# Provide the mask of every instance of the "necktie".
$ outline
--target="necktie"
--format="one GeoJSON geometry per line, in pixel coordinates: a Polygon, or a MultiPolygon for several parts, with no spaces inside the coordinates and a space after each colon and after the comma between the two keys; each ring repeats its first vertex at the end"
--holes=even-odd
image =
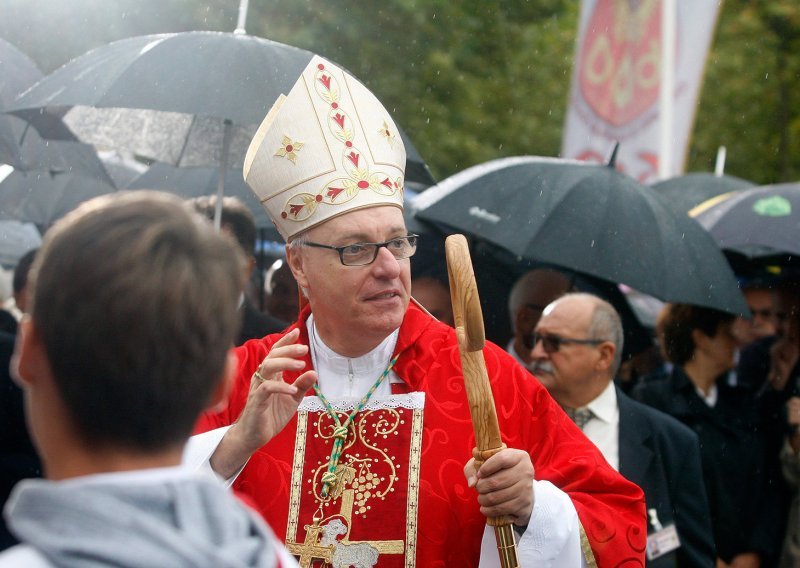
{"type": "Polygon", "coordinates": [[[575,409],[569,408],[565,408],[565,411],[567,414],[580,429],[583,430],[585,425],[594,417],[594,413],[590,409],[586,408],[581,408],[575,409]]]}

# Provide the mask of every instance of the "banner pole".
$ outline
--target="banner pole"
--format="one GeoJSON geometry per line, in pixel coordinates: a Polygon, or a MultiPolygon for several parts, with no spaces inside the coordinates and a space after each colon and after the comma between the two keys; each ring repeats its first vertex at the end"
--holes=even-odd
{"type": "Polygon", "coordinates": [[[660,97],[660,152],[658,173],[661,180],[674,176],[673,140],[675,81],[676,18],[677,14],[676,0],[662,0],[662,14],[661,23],[662,39],[660,97]]]}

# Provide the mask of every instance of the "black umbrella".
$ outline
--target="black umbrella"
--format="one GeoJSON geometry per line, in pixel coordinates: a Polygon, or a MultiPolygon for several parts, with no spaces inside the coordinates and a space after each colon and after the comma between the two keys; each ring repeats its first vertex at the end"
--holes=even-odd
{"type": "MultiPolygon", "coordinates": [[[[114,42],[91,51],[69,62],[42,80],[16,101],[11,110],[36,125],[48,117],[63,116],[66,123],[81,139],[107,148],[125,148],[147,158],[180,166],[216,166],[222,172],[242,164],[248,144],[258,126],[279,95],[287,93],[313,56],[311,52],[241,33],[204,32],[186,32],[134,37],[114,42]]],[[[434,180],[415,148],[401,130],[408,157],[406,178],[428,185],[434,180]]]]}
{"type": "Polygon", "coordinates": [[[416,201],[418,217],[478,236],[507,250],[521,259],[531,259],[566,268],[630,287],[665,301],[696,304],[739,314],[748,312],[731,269],[713,239],[688,217],[673,214],[652,191],[608,166],[536,157],[518,157],[496,160],[470,168],[447,179],[423,193],[416,201]]]}
{"type": "Polygon", "coordinates": [[[656,183],[650,186],[658,196],[662,197],[667,207],[676,213],[685,214],[701,203],[717,196],[749,188],[756,184],[734,176],[713,174],[704,172],[692,173],[667,179],[656,183]]]}
{"type": "Polygon", "coordinates": [[[7,267],[15,267],[19,261],[20,257],[32,249],[39,247],[42,241],[41,235],[37,228],[31,223],[25,223],[13,220],[2,220],[0,223],[0,265],[7,267]]]}
{"type": "MultiPolygon", "coordinates": [[[[208,167],[184,167],[180,168],[162,163],[154,163],[149,169],[128,184],[127,189],[154,189],[174,193],[185,198],[197,197],[216,193],[218,176],[218,170],[208,167]]],[[[253,214],[257,228],[267,230],[266,239],[281,242],[281,238],[258,199],[246,184],[243,179],[241,170],[230,169],[226,174],[226,195],[236,197],[243,201],[253,214]]]]}
{"type": "MultiPolygon", "coordinates": [[[[0,168],[0,219],[10,227],[15,227],[15,222],[35,223],[43,229],[83,200],[115,189],[93,147],[76,141],[74,136],[57,117],[44,117],[39,126],[49,139],[43,139],[37,131],[21,118],[6,114],[0,114],[0,163],[8,164],[0,168]]],[[[0,40],[0,110],[7,107],[21,93],[42,77],[32,60],[7,42],[0,40]]]]}
{"type": "MultiPolygon", "coordinates": [[[[0,114],[0,163],[8,164],[19,170],[47,169],[65,170],[76,165],[81,166],[85,165],[85,149],[79,147],[74,136],[62,122],[54,117],[43,117],[39,126],[48,140],[42,140],[40,134],[25,121],[15,116],[4,114],[0,114]]],[[[12,104],[15,99],[43,76],[31,59],[11,44],[0,38],[0,113],[12,104]]],[[[100,164],[96,157],[92,168],[100,164]]],[[[87,171],[87,175],[94,175],[91,171],[87,171]]]]}
{"type": "Polygon", "coordinates": [[[702,204],[695,209],[692,213],[696,221],[708,231],[720,247],[751,259],[763,259],[785,255],[800,256],[800,183],[770,185],[752,188],[702,204]]]}
{"type": "MultiPolygon", "coordinates": [[[[0,111],[6,107],[21,93],[40,79],[43,75],[32,60],[14,46],[4,40],[0,39],[0,111]]],[[[0,163],[10,164],[16,168],[21,168],[23,163],[19,145],[21,133],[25,123],[18,119],[0,114],[0,163]]]]}
{"type": "Polygon", "coordinates": [[[34,223],[44,232],[52,223],[73,209],[79,204],[96,196],[116,191],[115,187],[108,181],[87,176],[79,172],[11,171],[0,183],[0,220],[15,220],[34,223]]]}

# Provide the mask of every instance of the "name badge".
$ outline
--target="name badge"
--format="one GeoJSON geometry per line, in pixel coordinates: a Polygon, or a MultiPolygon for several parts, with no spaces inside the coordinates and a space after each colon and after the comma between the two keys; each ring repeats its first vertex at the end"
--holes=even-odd
{"type": "Polygon", "coordinates": [[[654,560],[680,547],[680,542],[674,523],[648,535],[647,540],[647,556],[648,560],[654,560]]]}

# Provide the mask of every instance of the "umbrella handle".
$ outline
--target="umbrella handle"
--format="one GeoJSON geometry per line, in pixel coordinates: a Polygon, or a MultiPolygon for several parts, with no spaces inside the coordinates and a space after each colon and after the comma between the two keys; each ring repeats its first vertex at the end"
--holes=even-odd
{"type": "Polygon", "coordinates": [[[228,157],[230,145],[232,129],[232,121],[226,118],[224,121],[222,153],[219,165],[219,172],[216,203],[215,205],[214,224],[215,231],[219,233],[221,229],[222,202],[224,195],[225,179],[225,175],[227,168],[228,157]]]}
{"type": "MultiPolygon", "coordinates": [[[[477,469],[490,456],[505,448],[501,438],[494,401],[482,351],[485,341],[485,333],[477,288],[466,238],[462,235],[450,235],[445,242],[445,248],[455,324],[467,396],[476,439],[476,447],[473,452],[477,469]]],[[[508,517],[492,517],[487,519],[487,524],[494,527],[502,568],[515,568],[519,566],[512,527],[512,520],[508,517]]]]}

